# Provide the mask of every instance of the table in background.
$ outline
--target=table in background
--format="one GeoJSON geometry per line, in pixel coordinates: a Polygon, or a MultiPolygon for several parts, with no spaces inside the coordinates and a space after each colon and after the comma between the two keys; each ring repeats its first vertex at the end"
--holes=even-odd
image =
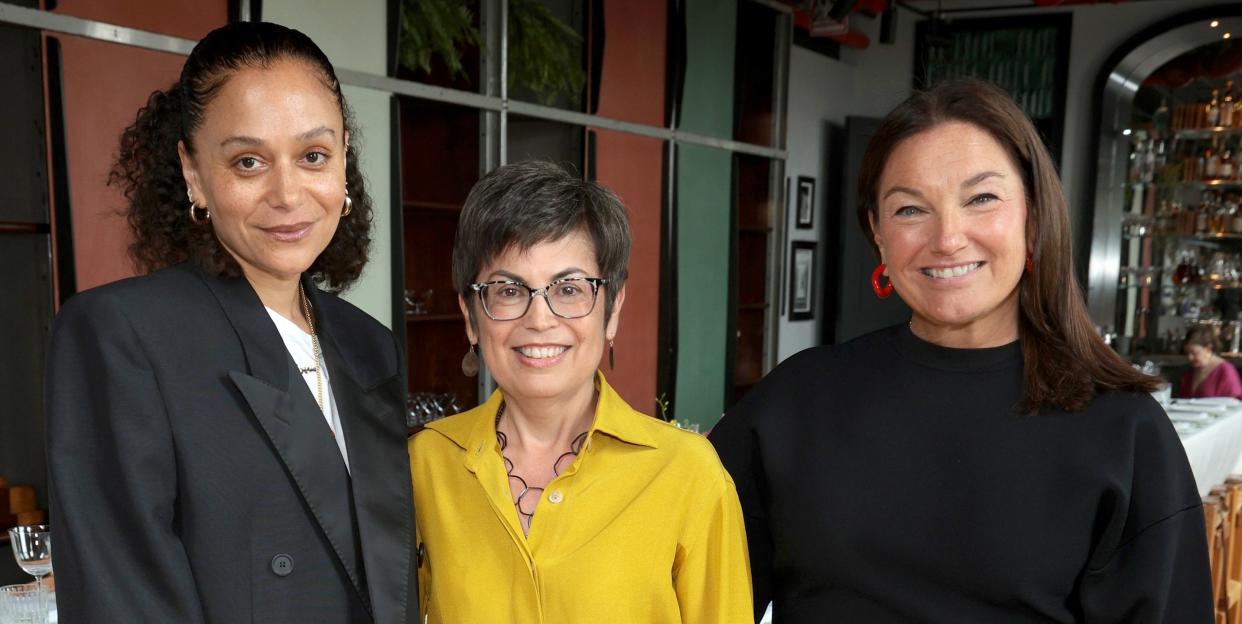
{"type": "Polygon", "coordinates": [[[1235,407],[1206,426],[1192,433],[1181,437],[1200,495],[1207,495],[1213,486],[1222,483],[1229,474],[1242,473],[1242,413],[1242,407],[1235,407]]]}

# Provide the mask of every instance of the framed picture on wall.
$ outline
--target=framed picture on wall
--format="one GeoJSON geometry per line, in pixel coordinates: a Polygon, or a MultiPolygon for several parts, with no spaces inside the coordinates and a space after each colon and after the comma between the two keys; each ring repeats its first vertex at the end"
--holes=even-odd
{"type": "Polygon", "coordinates": [[[914,86],[919,89],[927,88],[942,79],[971,77],[991,82],[1008,92],[1033,122],[1044,139],[1055,161],[1061,162],[1067,96],[1072,15],[1068,12],[1050,14],[947,20],[934,19],[919,21],[916,26],[914,86]]]}
{"type": "Polygon", "coordinates": [[[814,224],[815,190],[815,178],[800,175],[797,179],[796,196],[796,227],[800,229],[811,229],[814,224]]]}
{"type": "Polygon", "coordinates": [[[815,259],[817,243],[809,241],[792,241],[791,246],[791,254],[788,274],[790,280],[788,288],[789,292],[789,320],[810,320],[814,318],[815,282],[815,259]]]}

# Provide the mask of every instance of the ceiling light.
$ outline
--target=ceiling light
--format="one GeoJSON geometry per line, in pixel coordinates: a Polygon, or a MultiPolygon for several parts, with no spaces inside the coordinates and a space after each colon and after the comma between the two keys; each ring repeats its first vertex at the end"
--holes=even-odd
{"type": "Polygon", "coordinates": [[[1122,131],[1123,136],[1127,136],[1131,135],[1132,131],[1131,129],[1127,128],[1122,131]]]}
{"type": "Polygon", "coordinates": [[[1219,20],[1212,20],[1209,24],[1211,28],[1215,28],[1219,26],[1219,20]]]}
{"type": "Polygon", "coordinates": [[[1231,33],[1227,32],[1222,35],[1223,39],[1228,39],[1231,37],[1231,33]]]}

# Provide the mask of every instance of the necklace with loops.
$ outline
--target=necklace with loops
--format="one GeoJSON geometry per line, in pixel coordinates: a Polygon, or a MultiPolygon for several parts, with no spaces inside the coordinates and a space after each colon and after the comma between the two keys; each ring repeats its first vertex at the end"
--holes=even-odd
{"type": "MultiPolygon", "coordinates": [[[[531,487],[526,479],[514,472],[515,468],[514,464],[504,453],[508,446],[506,434],[499,430],[499,425],[506,408],[506,404],[502,402],[496,414],[494,425],[496,429],[496,437],[502,453],[502,457],[510,483],[516,482],[520,489],[513,502],[522,522],[524,533],[528,535],[532,521],[536,506],[546,487],[531,487]]],[[[583,430],[571,443],[569,450],[558,456],[552,467],[555,478],[560,475],[560,468],[565,460],[573,461],[580,453],[588,432],[583,430]]]]}

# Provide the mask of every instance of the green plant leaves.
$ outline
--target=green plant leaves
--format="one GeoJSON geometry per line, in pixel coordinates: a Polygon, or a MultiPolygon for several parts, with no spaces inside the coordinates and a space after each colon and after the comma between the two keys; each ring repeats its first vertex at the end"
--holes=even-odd
{"type": "Polygon", "coordinates": [[[559,96],[566,96],[574,106],[586,80],[581,65],[582,36],[555,17],[547,6],[537,0],[510,0],[508,32],[509,52],[509,87],[523,86],[540,95],[544,104],[550,104],[559,96]]]}
{"type": "Polygon", "coordinates": [[[399,62],[408,69],[430,73],[433,56],[439,56],[444,62],[453,78],[465,74],[462,66],[460,48],[481,45],[481,36],[474,24],[474,17],[468,0],[402,0],[400,15],[401,27],[399,50],[399,62]]]}
{"type": "MultiPolygon", "coordinates": [[[[561,97],[566,97],[575,109],[585,81],[581,59],[582,37],[572,28],[555,17],[549,8],[539,0],[509,0],[508,49],[508,85],[510,89],[521,87],[532,91],[545,104],[551,104],[561,97]]],[[[462,50],[471,46],[483,47],[482,36],[475,24],[474,10],[477,3],[472,0],[401,0],[399,62],[409,70],[430,74],[435,57],[442,60],[453,78],[466,75],[462,62],[462,50]]]]}

